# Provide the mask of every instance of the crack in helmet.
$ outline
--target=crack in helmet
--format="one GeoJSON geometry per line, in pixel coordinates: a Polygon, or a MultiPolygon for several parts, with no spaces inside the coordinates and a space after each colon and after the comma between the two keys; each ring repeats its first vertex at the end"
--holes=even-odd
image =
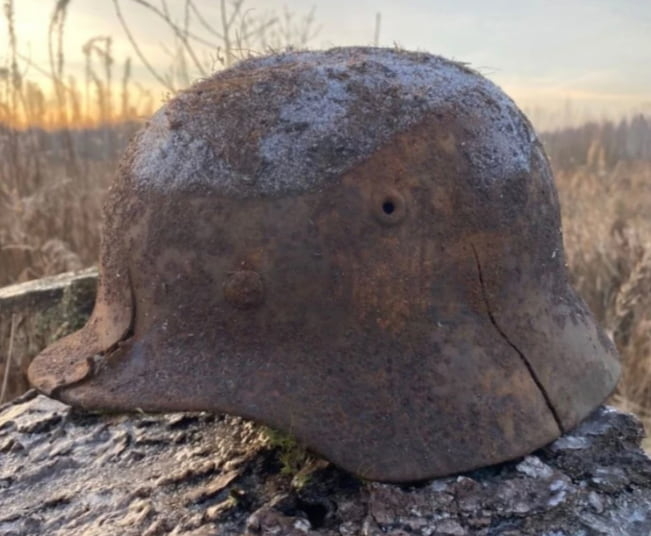
{"type": "Polygon", "coordinates": [[[526,455],[574,427],[611,393],[620,372],[615,349],[568,283],[560,226],[559,205],[548,161],[528,121],[500,89],[469,68],[436,56],[387,49],[343,48],[322,52],[294,52],[249,60],[197,83],[165,104],[129,145],[106,203],[98,296],[93,314],[85,328],[45,349],[30,366],[29,378],[39,390],[82,408],[155,411],[210,410],[241,415],[294,434],[303,443],[345,469],[369,479],[396,482],[412,481],[464,471],[526,455]]]}

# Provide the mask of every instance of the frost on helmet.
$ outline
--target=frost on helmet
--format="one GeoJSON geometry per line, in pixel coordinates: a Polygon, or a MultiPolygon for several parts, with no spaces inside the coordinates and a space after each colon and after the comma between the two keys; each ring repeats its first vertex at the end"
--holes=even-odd
{"type": "Polygon", "coordinates": [[[194,85],[163,105],[128,148],[106,203],[99,296],[87,327],[47,348],[30,366],[30,380],[41,390],[71,404],[87,408],[157,411],[210,410],[241,415],[286,431],[334,463],[365,478],[398,482],[441,476],[523,456],[575,426],[612,392],[620,370],[613,346],[568,283],[560,227],[559,207],[549,164],[530,124],[502,91],[468,67],[432,55],[382,49],[348,48],[319,52],[296,52],[245,61],[194,85]]]}

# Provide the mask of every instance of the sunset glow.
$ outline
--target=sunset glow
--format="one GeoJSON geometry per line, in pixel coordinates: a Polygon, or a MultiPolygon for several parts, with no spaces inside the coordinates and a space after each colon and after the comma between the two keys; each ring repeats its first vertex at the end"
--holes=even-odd
{"type": "MultiPolygon", "coordinates": [[[[307,45],[313,48],[350,45],[372,45],[395,46],[432,52],[466,62],[503,87],[541,128],[577,123],[590,119],[614,118],[651,110],[651,3],[632,0],[587,0],[518,2],[513,0],[459,2],[414,0],[399,3],[387,0],[352,2],[336,0],[314,2],[314,35],[307,45]]],[[[13,106],[7,97],[9,112],[5,111],[0,120],[22,124],[34,122],[53,127],[62,122],[81,124],[98,121],[110,122],[148,116],[171,92],[148,70],[130,42],[116,12],[116,3],[142,55],[161,76],[174,79],[173,90],[183,87],[193,80],[223,66],[223,49],[211,48],[201,42],[221,43],[191,11],[188,25],[195,39],[190,42],[204,73],[189,63],[185,73],[179,73],[179,50],[184,47],[167,23],[136,0],[93,2],[69,1],[66,9],[62,36],[62,76],[57,97],[48,45],[51,34],[56,65],[57,32],[49,33],[55,6],[67,3],[53,0],[22,0],[13,2],[17,65],[25,104],[13,106]],[[131,59],[125,86],[126,60],[131,59]]],[[[293,16],[289,27],[296,30],[312,6],[301,1],[246,0],[244,9],[251,20],[277,20],[285,25],[285,10],[293,16]]],[[[195,0],[193,4],[209,24],[221,29],[220,1],[195,0]]],[[[13,58],[10,38],[0,43],[0,74],[7,84],[13,58]]],[[[187,0],[168,0],[169,18],[181,27],[184,23],[187,0]]],[[[259,53],[265,50],[245,50],[239,54],[259,53]]],[[[151,2],[156,9],[162,4],[151,2]]]]}

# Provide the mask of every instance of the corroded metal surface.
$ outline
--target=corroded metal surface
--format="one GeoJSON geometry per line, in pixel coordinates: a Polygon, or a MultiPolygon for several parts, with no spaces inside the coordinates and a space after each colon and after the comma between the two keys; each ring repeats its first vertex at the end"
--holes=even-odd
{"type": "Polygon", "coordinates": [[[165,410],[215,410],[246,416],[293,433],[310,447],[346,469],[372,480],[409,481],[453,473],[516,458],[544,445],[573,427],[612,392],[620,369],[615,350],[566,281],[557,199],[548,163],[531,128],[510,100],[477,73],[437,57],[386,50],[346,49],[323,53],[300,53],[250,62],[200,83],[167,104],[127,151],[107,205],[100,290],[95,312],[86,329],[50,347],[33,362],[29,376],[39,389],[86,408],[165,410]]]}

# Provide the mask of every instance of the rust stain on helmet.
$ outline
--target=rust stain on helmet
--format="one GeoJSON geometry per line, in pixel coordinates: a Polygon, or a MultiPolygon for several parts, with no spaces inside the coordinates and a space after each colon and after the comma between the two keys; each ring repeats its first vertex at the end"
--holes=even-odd
{"type": "Polygon", "coordinates": [[[561,237],[559,207],[549,165],[531,126],[508,97],[486,79],[468,68],[435,56],[383,49],[349,48],[320,52],[297,52],[250,60],[196,84],[167,103],[129,146],[106,204],[99,293],[93,317],[84,329],[44,350],[29,367],[30,380],[40,389],[83,408],[165,410],[211,410],[242,415],[293,433],[304,443],[342,467],[369,479],[404,482],[459,472],[525,455],[572,428],[610,394],[620,369],[615,349],[568,283],[561,237]]]}

